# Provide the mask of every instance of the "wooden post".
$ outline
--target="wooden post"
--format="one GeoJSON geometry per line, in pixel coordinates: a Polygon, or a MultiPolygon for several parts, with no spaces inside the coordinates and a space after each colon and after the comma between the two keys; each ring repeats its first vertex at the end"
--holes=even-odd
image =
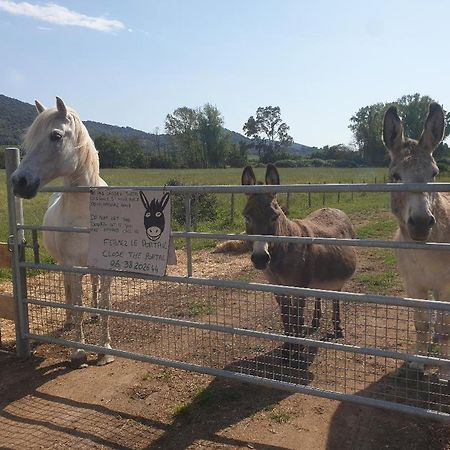
{"type": "Polygon", "coordinates": [[[230,213],[230,217],[231,223],[234,223],[235,207],[235,198],[234,193],[231,193],[230,213]]]}

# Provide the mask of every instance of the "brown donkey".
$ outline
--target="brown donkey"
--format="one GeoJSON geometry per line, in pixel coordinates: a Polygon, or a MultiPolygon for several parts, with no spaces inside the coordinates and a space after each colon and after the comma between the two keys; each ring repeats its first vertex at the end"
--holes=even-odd
{"type": "MultiPolygon", "coordinates": [[[[251,259],[256,269],[263,270],[268,281],[275,284],[320,289],[341,290],[346,281],[353,275],[356,267],[356,253],[352,247],[330,245],[290,243],[254,241],[251,259]]],[[[248,194],[247,202],[243,212],[246,222],[246,234],[285,236],[314,237],[353,238],[355,233],[352,224],[345,213],[337,209],[323,208],[311,214],[303,220],[291,220],[287,218],[277,201],[276,194],[268,193],[248,194]]],[[[306,301],[303,297],[275,296],[280,307],[285,335],[302,336],[307,334],[304,328],[303,309],[306,301]]],[[[335,337],[344,337],[340,322],[339,301],[335,300],[333,304],[333,322],[335,337]]],[[[280,185],[280,178],[276,166],[268,164],[265,179],[267,185],[280,185]]],[[[252,167],[246,166],[242,174],[242,185],[256,185],[256,180],[252,167]]],[[[312,329],[317,329],[320,323],[321,303],[319,297],[315,303],[315,308],[312,329]]]]}
{"type": "MultiPolygon", "coordinates": [[[[391,158],[389,173],[391,182],[422,183],[434,181],[438,173],[438,168],[432,154],[443,138],[445,125],[444,114],[440,104],[431,103],[422,134],[418,141],[404,137],[403,125],[395,106],[391,106],[384,115],[383,139],[391,158]]],[[[391,208],[398,220],[399,228],[394,239],[401,241],[417,241],[450,242],[450,193],[432,193],[392,192],[391,197],[391,208]]],[[[397,249],[396,253],[400,272],[405,282],[408,297],[427,299],[431,290],[436,300],[450,301],[450,252],[397,249]]],[[[416,350],[418,354],[427,355],[432,342],[430,317],[427,310],[415,310],[416,350]]],[[[450,312],[440,311],[437,315],[434,327],[434,341],[440,344],[440,356],[449,359],[450,312]]],[[[450,380],[450,368],[440,369],[440,379],[450,380]]],[[[424,371],[424,364],[410,363],[410,367],[420,371],[424,371]]]]}

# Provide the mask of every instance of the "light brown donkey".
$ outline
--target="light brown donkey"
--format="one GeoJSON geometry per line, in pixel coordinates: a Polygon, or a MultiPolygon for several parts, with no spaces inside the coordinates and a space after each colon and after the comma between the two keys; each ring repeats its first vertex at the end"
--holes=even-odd
{"type": "MultiPolygon", "coordinates": [[[[445,124],[443,110],[439,104],[431,102],[422,134],[418,141],[404,137],[403,125],[395,106],[391,106],[384,115],[383,139],[391,158],[390,170],[390,182],[421,183],[434,181],[438,173],[438,168],[432,154],[443,138],[445,124]]],[[[450,193],[430,193],[392,192],[391,197],[391,209],[397,218],[399,226],[395,239],[401,241],[417,241],[450,242],[450,193]]],[[[408,297],[428,299],[430,290],[436,300],[450,301],[450,252],[443,252],[419,250],[398,250],[396,252],[400,271],[405,283],[408,297]]],[[[415,313],[416,349],[418,354],[427,355],[431,342],[431,321],[427,311],[417,309],[415,313]]],[[[434,330],[434,340],[440,344],[440,357],[449,358],[450,313],[443,311],[437,314],[434,330]]],[[[450,368],[440,370],[440,377],[445,380],[450,380],[450,368]]],[[[410,362],[410,367],[420,371],[424,371],[424,365],[410,362]]]]}
{"type": "MultiPolygon", "coordinates": [[[[271,243],[260,241],[254,241],[251,259],[257,269],[263,270],[268,281],[274,284],[321,289],[341,290],[346,281],[353,275],[356,267],[356,254],[353,247],[315,244],[271,243]]],[[[277,201],[276,194],[257,193],[248,195],[247,202],[243,212],[246,222],[246,234],[286,236],[354,238],[354,229],[347,215],[338,209],[322,208],[302,220],[291,220],[287,218],[277,201]]],[[[300,297],[275,296],[280,307],[285,335],[303,336],[307,333],[304,328],[303,309],[305,305],[305,299],[300,297]]],[[[333,301],[333,318],[334,332],[336,337],[343,337],[340,321],[339,301],[333,301]]],[[[280,185],[279,175],[275,166],[268,164],[265,179],[267,185],[280,185]]],[[[242,174],[242,185],[256,185],[256,179],[251,166],[246,166],[242,174]]],[[[320,322],[321,310],[320,299],[316,299],[312,329],[318,328],[320,322]]]]}

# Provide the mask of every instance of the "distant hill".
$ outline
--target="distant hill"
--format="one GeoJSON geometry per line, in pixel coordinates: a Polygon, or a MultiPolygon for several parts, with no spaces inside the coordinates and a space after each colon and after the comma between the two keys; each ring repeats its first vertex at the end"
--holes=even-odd
{"type": "MultiPolygon", "coordinates": [[[[1,94],[0,94],[0,146],[18,146],[22,140],[23,135],[36,116],[35,106],[1,94]]],[[[129,127],[121,127],[88,120],[84,122],[90,134],[93,139],[102,134],[121,137],[125,139],[130,139],[134,138],[139,140],[145,152],[149,153],[158,147],[158,141],[161,148],[168,146],[170,137],[166,134],[157,135],[139,130],[129,127]]],[[[315,148],[302,145],[303,144],[294,143],[291,148],[292,153],[298,155],[306,155],[315,150],[315,148]]],[[[234,143],[250,143],[251,140],[241,134],[227,129],[231,133],[231,138],[234,143]]]]}

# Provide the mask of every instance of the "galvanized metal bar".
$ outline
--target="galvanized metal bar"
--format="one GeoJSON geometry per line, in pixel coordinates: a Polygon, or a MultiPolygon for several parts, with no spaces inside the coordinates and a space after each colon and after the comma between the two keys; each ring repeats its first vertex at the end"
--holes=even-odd
{"type": "Polygon", "coordinates": [[[11,181],[11,175],[18,168],[20,161],[20,156],[18,148],[5,148],[5,164],[9,228],[9,232],[12,237],[13,258],[12,267],[13,292],[15,303],[15,318],[16,350],[17,356],[22,358],[30,356],[30,350],[29,341],[26,335],[29,331],[28,318],[28,312],[23,302],[27,295],[26,284],[26,272],[24,268],[20,266],[21,262],[25,261],[25,245],[24,232],[18,229],[17,224],[23,224],[23,217],[22,200],[14,196],[11,181]]]}
{"type": "Polygon", "coordinates": [[[39,243],[38,238],[37,230],[32,230],[32,245],[34,260],[35,263],[37,264],[41,263],[40,262],[39,243]]]}
{"type": "Polygon", "coordinates": [[[450,251],[450,243],[426,242],[400,241],[375,240],[357,239],[344,239],[334,238],[283,236],[259,235],[235,234],[195,232],[173,232],[172,236],[178,238],[185,238],[190,237],[198,239],[210,239],[231,240],[254,241],[277,242],[332,245],[362,247],[390,248],[430,250],[450,251]]]}
{"type": "Polygon", "coordinates": [[[61,303],[31,299],[26,299],[26,303],[42,306],[109,316],[125,318],[172,325],[206,330],[251,337],[267,340],[283,342],[333,350],[357,354],[363,354],[412,362],[441,366],[450,367],[450,360],[434,357],[419,355],[415,355],[404,353],[379,349],[372,347],[366,347],[314,339],[296,336],[289,336],[281,334],[264,332],[248,329],[223,325],[217,325],[212,323],[196,322],[187,320],[116,310],[108,310],[84,306],[72,305],[61,303]]]}
{"type": "Polygon", "coordinates": [[[363,302],[417,308],[421,308],[431,310],[450,311],[450,302],[445,302],[433,300],[416,299],[370,294],[362,294],[339,291],[324,290],[258,283],[253,283],[237,280],[227,280],[210,278],[188,277],[169,275],[161,277],[148,274],[106,270],[102,269],[51,264],[36,264],[24,262],[19,265],[24,268],[32,268],[53,271],[69,272],[85,274],[94,274],[127,278],[137,278],[146,280],[165,281],[183,284],[202,285],[207,286],[231,288],[252,291],[268,292],[281,295],[294,296],[317,297],[356,302],[363,302]]]}
{"type": "MultiPolygon", "coordinates": [[[[370,184],[366,183],[344,184],[335,183],[323,184],[295,184],[273,185],[203,185],[181,186],[114,186],[102,187],[102,189],[109,190],[128,190],[159,191],[167,191],[173,193],[203,193],[207,192],[212,193],[271,193],[294,192],[370,192],[450,192],[450,183],[439,183],[386,183],[370,184]]],[[[91,192],[91,187],[44,186],[39,192],[91,192]]]]}
{"type": "Polygon", "coordinates": [[[76,342],[58,338],[52,338],[45,336],[28,333],[27,337],[36,341],[52,343],[73,348],[81,348],[87,351],[105,354],[110,354],[116,356],[149,363],[186,370],[186,371],[222,377],[242,382],[246,382],[285,391],[306,394],[339,401],[348,401],[356,404],[392,410],[402,413],[411,414],[430,419],[430,418],[450,423],[450,415],[444,412],[411,406],[401,403],[396,403],[353,394],[348,394],[326,390],[310,386],[291,383],[235,372],[168,359],[115,349],[110,349],[96,345],[76,342]]]}
{"type": "MultiPolygon", "coordinates": [[[[430,242],[398,241],[359,239],[349,239],[310,237],[284,236],[256,235],[219,233],[213,233],[189,231],[175,231],[171,234],[173,238],[184,238],[231,240],[253,241],[280,242],[329,245],[362,247],[412,249],[438,251],[450,251],[450,243],[430,242]]],[[[21,230],[54,231],[60,232],[89,233],[90,229],[86,227],[63,227],[36,225],[18,225],[17,228],[21,230]]]]}

